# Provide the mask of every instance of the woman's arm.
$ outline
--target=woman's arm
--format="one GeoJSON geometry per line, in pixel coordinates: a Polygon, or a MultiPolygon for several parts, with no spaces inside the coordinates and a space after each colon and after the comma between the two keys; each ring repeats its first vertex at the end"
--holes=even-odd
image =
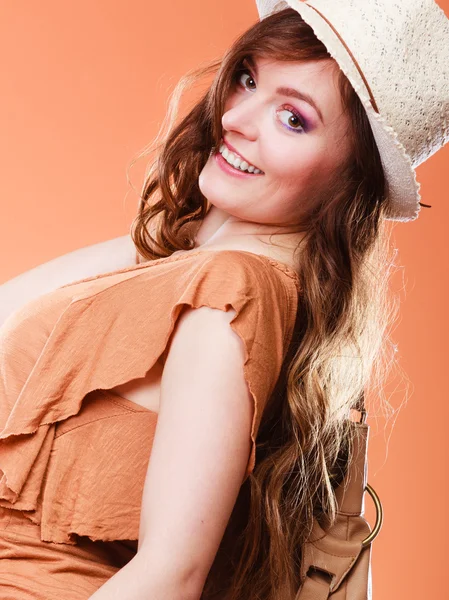
{"type": "Polygon", "coordinates": [[[157,564],[148,563],[142,553],[137,553],[132,559],[101,586],[88,600],[199,600],[201,593],[197,591],[199,586],[191,584],[190,579],[184,579],[173,564],[171,569],[164,571],[159,569],[157,564]]]}
{"type": "Polygon", "coordinates": [[[194,309],[188,308],[179,317],[174,330],[162,376],[159,414],[143,491],[137,555],[91,596],[89,600],[199,600],[208,574],[215,558],[240,490],[250,454],[250,432],[254,407],[244,376],[245,348],[239,336],[230,326],[236,310],[223,311],[203,306],[194,309]]]}
{"type": "Polygon", "coordinates": [[[117,270],[136,264],[136,249],[130,234],[81,248],[53,259],[29,270],[0,285],[0,326],[8,316],[23,305],[37,297],[68,283],[107,272],[117,270]]]}

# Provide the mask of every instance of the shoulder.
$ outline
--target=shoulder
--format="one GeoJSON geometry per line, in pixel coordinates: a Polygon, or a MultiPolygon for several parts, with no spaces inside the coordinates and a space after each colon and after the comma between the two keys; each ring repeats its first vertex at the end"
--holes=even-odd
{"type": "Polygon", "coordinates": [[[277,269],[264,257],[248,252],[232,250],[199,252],[182,262],[177,299],[172,308],[172,329],[166,355],[174,337],[186,352],[189,346],[193,349],[199,340],[205,340],[209,344],[221,345],[222,352],[239,350],[240,359],[248,360],[248,356],[258,357],[265,352],[274,352],[280,359],[285,353],[285,347],[289,340],[295,317],[297,305],[292,296],[293,283],[286,284],[286,274],[277,269]]]}
{"type": "Polygon", "coordinates": [[[263,351],[278,350],[280,355],[284,353],[283,346],[289,339],[296,312],[294,285],[282,272],[274,268],[264,257],[251,253],[232,250],[199,252],[190,256],[182,255],[185,260],[177,261],[176,273],[169,269],[176,283],[176,300],[173,304],[171,321],[174,325],[169,342],[163,354],[162,365],[175,337],[179,338],[177,344],[185,347],[206,335],[211,343],[221,344],[222,351],[237,352],[246,359],[250,353],[254,356],[263,351]]]}
{"type": "MultiPolygon", "coordinates": [[[[291,291],[295,286],[292,280],[268,258],[251,252],[236,250],[221,250],[195,253],[186,261],[191,265],[193,270],[198,272],[199,279],[194,279],[193,283],[197,284],[203,281],[221,291],[234,292],[242,292],[250,296],[255,296],[261,300],[273,298],[273,294],[278,296],[278,299],[285,299],[286,295],[291,295],[291,291]]],[[[191,274],[190,269],[182,269],[187,278],[191,274]]]]}
{"type": "Polygon", "coordinates": [[[190,369],[199,358],[202,371],[206,377],[211,371],[206,366],[218,365],[223,360],[228,360],[236,357],[243,362],[245,355],[243,341],[230,324],[236,316],[236,311],[231,307],[225,310],[218,310],[214,306],[202,305],[198,307],[186,305],[177,319],[166,348],[165,355],[170,354],[173,362],[174,357],[179,357],[182,364],[190,369]]]}
{"type": "Polygon", "coordinates": [[[258,338],[268,340],[276,336],[285,337],[296,317],[298,295],[295,283],[266,257],[245,251],[229,250],[196,253],[191,257],[179,272],[181,296],[177,303],[189,304],[193,309],[204,305],[210,308],[218,308],[226,312],[232,307],[237,313],[230,323],[226,316],[214,315],[206,310],[199,315],[192,316],[192,319],[216,320],[217,323],[227,324],[232,323],[232,328],[251,340],[258,338]]]}

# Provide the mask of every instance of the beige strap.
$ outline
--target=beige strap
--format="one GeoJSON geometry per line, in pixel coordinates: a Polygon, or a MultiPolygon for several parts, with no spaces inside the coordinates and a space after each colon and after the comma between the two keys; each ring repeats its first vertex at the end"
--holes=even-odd
{"type": "Polygon", "coordinates": [[[330,588],[328,583],[321,583],[308,577],[307,576],[302,585],[295,598],[295,600],[328,600],[330,593],[330,588]]]}

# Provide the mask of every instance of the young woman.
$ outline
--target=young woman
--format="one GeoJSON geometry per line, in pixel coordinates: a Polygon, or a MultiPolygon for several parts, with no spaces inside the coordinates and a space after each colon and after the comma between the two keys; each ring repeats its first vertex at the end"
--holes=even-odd
{"type": "MultiPolygon", "coordinates": [[[[14,290],[26,285],[26,273],[3,287],[6,308],[0,335],[0,468],[3,473],[0,491],[0,598],[162,600],[170,599],[293,600],[300,584],[298,565],[314,514],[332,521],[336,508],[334,491],[352,447],[347,415],[369,381],[374,387],[386,372],[379,367],[381,356],[390,354],[386,331],[394,311],[386,293],[391,262],[386,220],[417,218],[419,197],[400,198],[394,173],[402,173],[396,164],[383,161],[389,151],[352,83],[297,9],[285,8],[267,16],[244,33],[221,59],[194,76],[216,74],[207,93],[181,122],[167,131],[146,181],[131,236],[78,252],[84,256],[104,250],[80,281],[54,279],[50,290],[41,289],[20,308],[14,307],[14,290]],[[108,263],[111,247],[123,249],[120,266],[108,263]]],[[[358,39],[360,23],[352,19],[346,35],[358,39]]],[[[47,268],[58,272],[61,258],[47,268]]]]}

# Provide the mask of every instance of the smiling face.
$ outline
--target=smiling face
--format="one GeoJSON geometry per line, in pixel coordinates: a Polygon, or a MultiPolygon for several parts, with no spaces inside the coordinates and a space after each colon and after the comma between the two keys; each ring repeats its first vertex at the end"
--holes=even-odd
{"type": "Polygon", "coordinates": [[[226,165],[218,152],[212,153],[198,177],[200,190],[212,205],[239,220],[269,225],[286,226],[298,223],[302,212],[317,198],[325,197],[331,177],[336,174],[349,155],[349,139],[346,134],[350,119],[343,111],[336,78],[338,67],[333,60],[298,62],[284,62],[258,57],[252,67],[247,61],[238,73],[226,101],[222,118],[223,142],[263,172],[257,175],[245,173],[226,165]],[[298,93],[289,92],[286,88],[294,88],[298,93]]]}

